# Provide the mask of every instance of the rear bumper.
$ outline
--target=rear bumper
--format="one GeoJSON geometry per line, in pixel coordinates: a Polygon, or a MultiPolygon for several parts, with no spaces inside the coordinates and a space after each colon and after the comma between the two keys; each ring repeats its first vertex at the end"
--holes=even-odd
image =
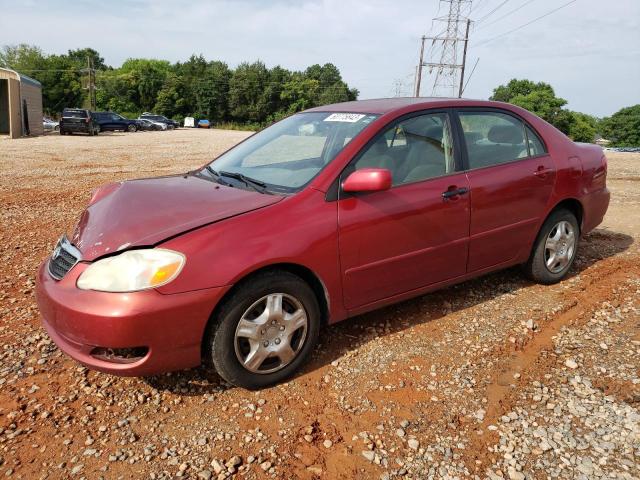
{"type": "Polygon", "coordinates": [[[207,322],[215,306],[226,290],[222,287],[169,295],[162,294],[155,290],[127,293],[112,293],[80,290],[76,286],[76,279],[87,266],[79,263],[60,281],[53,280],[47,270],[48,258],[39,268],[36,287],[36,295],[44,326],[52,339],[64,353],[90,368],[112,374],[127,376],[143,376],[198,366],[201,362],[201,344],[207,322]],[[96,347],[116,349],[144,347],[148,350],[143,357],[131,363],[121,363],[94,357],[92,353],[96,347]]]}
{"type": "Polygon", "coordinates": [[[88,124],[66,124],[62,126],[61,125],[60,130],[63,131],[74,132],[89,133],[90,131],[90,125],[88,124]]]}
{"type": "Polygon", "coordinates": [[[588,233],[601,224],[608,209],[610,198],[610,192],[606,187],[585,195],[582,199],[582,203],[584,210],[584,215],[582,229],[582,234],[588,233]]]}

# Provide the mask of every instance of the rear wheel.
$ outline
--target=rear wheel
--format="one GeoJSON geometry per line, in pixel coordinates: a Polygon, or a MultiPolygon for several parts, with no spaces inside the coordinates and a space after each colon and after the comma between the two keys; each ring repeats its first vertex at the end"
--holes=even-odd
{"type": "Polygon", "coordinates": [[[284,380],[296,371],[309,356],[318,338],[320,322],[320,312],[317,300],[312,290],[302,279],[288,272],[269,272],[255,277],[240,286],[236,292],[224,303],[208,333],[206,341],[214,367],[222,378],[234,385],[250,389],[262,388],[284,380]]]}
{"type": "Polygon", "coordinates": [[[553,211],[542,226],[535,243],[530,258],[525,267],[526,274],[534,281],[545,284],[553,284],[564,278],[574,262],[578,247],[579,235],[579,227],[577,219],[573,213],[564,209],[553,211]]]}
{"type": "Polygon", "coordinates": [[[137,130],[136,126],[134,124],[130,124],[129,126],[128,124],[127,131],[130,132],[136,132],[137,130]]]}

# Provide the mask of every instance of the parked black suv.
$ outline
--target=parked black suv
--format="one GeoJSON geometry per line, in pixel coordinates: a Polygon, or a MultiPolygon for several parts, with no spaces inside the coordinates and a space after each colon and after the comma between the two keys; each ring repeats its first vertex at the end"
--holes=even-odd
{"type": "Polygon", "coordinates": [[[176,121],[161,115],[157,115],[149,112],[144,112],[138,119],[144,119],[162,123],[166,124],[168,128],[178,128],[180,125],[180,123],[176,121]]]}
{"type": "Polygon", "coordinates": [[[85,109],[65,108],[62,113],[59,124],[59,130],[61,135],[70,134],[76,132],[86,133],[90,135],[97,135],[99,131],[99,127],[91,111],[85,109]]]}
{"type": "Polygon", "coordinates": [[[93,114],[98,124],[101,131],[115,131],[119,130],[123,131],[136,132],[139,128],[138,121],[125,118],[118,114],[113,112],[94,112],[93,114]]]}

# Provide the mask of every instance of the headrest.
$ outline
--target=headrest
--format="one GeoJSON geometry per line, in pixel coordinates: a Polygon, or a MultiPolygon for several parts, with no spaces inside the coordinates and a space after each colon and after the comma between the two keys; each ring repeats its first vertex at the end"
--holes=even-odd
{"type": "Polygon", "coordinates": [[[520,144],[524,143],[523,129],[512,125],[494,125],[489,131],[488,136],[488,140],[494,143],[516,144],[520,144]]]}

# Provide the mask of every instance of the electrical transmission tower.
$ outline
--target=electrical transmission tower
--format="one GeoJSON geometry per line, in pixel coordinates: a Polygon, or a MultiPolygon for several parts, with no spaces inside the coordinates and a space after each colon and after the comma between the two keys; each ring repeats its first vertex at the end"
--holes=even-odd
{"type": "Polygon", "coordinates": [[[428,67],[428,72],[433,78],[431,95],[453,97],[462,95],[467,46],[471,21],[468,17],[471,9],[472,0],[440,0],[442,6],[448,7],[448,15],[434,18],[434,25],[446,24],[444,30],[436,36],[423,36],[422,40],[419,65],[417,70],[415,95],[420,96],[423,67],[428,67]],[[427,55],[432,59],[426,63],[424,57],[424,48],[427,39],[430,43],[427,55]],[[463,52],[459,51],[463,45],[463,52]]]}

